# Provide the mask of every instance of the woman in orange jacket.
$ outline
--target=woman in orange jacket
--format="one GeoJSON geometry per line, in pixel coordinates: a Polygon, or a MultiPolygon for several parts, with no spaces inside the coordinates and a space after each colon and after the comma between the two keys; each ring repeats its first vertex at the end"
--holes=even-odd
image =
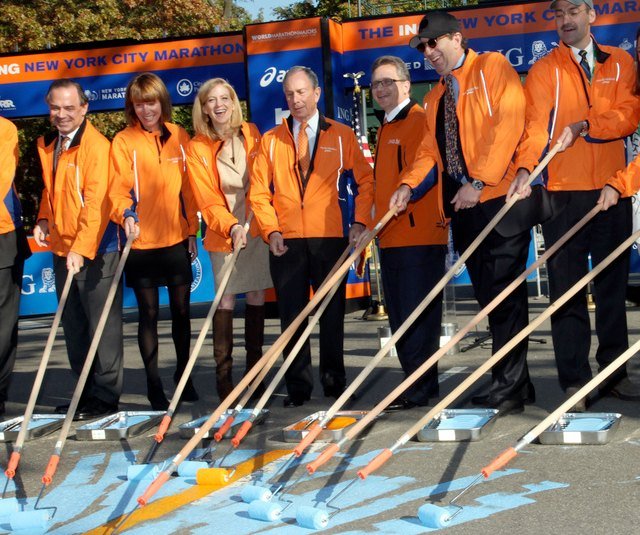
{"type": "Polygon", "coordinates": [[[216,287],[230,260],[233,249],[245,248],[236,265],[214,317],[214,359],[216,363],[217,392],[222,401],[233,388],[232,371],[232,357],[233,337],[232,322],[236,294],[246,293],[245,324],[246,373],[261,357],[264,334],[264,289],[272,286],[268,263],[268,246],[260,239],[255,222],[247,235],[243,226],[249,214],[247,199],[249,184],[249,171],[260,141],[260,135],[255,125],[243,121],[239,99],[233,87],[220,77],[204,82],[199,91],[193,107],[193,122],[196,135],[189,144],[187,150],[187,166],[191,184],[198,206],[207,225],[204,246],[210,255],[216,287]]]}
{"type": "MultiPolygon", "coordinates": [[[[159,303],[158,287],[167,286],[172,319],[172,333],[177,359],[174,381],[178,381],[188,361],[191,335],[190,322],[190,287],[192,280],[191,263],[197,255],[196,235],[198,223],[196,206],[187,177],[185,149],[190,138],[184,129],[169,122],[171,115],[170,97],[162,80],[153,73],[143,73],[136,76],[128,85],[125,98],[125,110],[128,126],[114,137],[111,152],[112,175],[110,189],[113,221],[122,225],[127,236],[133,233],[137,236],[125,267],[126,284],[134,289],[139,310],[138,342],[146,372],[148,397],[154,410],[166,410],[168,403],[158,371],[158,341],[157,326],[159,303]]],[[[199,398],[190,380],[182,396],[184,401],[194,401],[199,398]]]]}

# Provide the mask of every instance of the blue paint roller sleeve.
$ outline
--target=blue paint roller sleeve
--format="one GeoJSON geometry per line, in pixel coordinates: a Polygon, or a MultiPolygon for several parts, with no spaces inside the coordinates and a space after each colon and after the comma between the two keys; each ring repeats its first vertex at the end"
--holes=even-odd
{"type": "Polygon", "coordinates": [[[310,529],[323,529],[327,527],[329,519],[326,511],[310,506],[300,506],[296,512],[296,521],[301,526],[310,529]]]}

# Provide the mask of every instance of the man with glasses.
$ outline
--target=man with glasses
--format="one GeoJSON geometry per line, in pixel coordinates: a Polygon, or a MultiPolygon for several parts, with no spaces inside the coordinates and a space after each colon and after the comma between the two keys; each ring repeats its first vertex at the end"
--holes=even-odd
{"type": "MultiPolygon", "coordinates": [[[[443,276],[448,235],[444,219],[439,214],[437,189],[433,187],[436,181],[435,173],[429,173],[420,189],[422,197],[410,205],[408,210],[391,221],[379,235],[382,280],[391,329],[395,332],[443,276]]],[[[425,112],[419,104],[410,98],[410,75],[404,60],[394,56],[383,56],[376,59],[372,66],[371,85],[372,96],[382,110],[378,115],[382,125],[378,128],[374,170],[376,214],[383,214],[388,208],[390,197],[398,186],[398,176],[414,159],[422,138],[426,135],[425,112]]],[[[431,355],[438,351],[442,308],[441,293],[420,316],[396,345],[400,362],[405,375],[410,375],[431,355]]],[[[399,410],[428,405],[430,400],[439,396],[437,364],[404,394],[389,405],[386,410],[399,410]]]]}
{"type": "MultiPolygon", "coordinates": [[[[551,3],[561,44],[532,67],[525,84],[527,103],[525,131],[517,153],[516,164],[519,169],[512,190],[526,196],[530,190],[524,184],[537,163],[552,146],[561,141],[562,151],[550,163],[545,173],[545,181],[552,203],[554,216],[543,227],[545,243],[548,248],[599,202],[603,210],[547,262],[551,301],[555,301],[588,271],[588,257],[595,266],[632,232],[630,198],[621,198],[619,187],[613,186],[613,177],[626,164],[623,138],[635,132],[640,118],[640,101],[633,94],[635,79],[633,60],[630,54],[616,47],[602,46],[591,36],[590,29],[596,18],[592,0],[557,0],[551,3]]],[[[551,318],[553,343],[560,384],[568,398],[593,377],[589,362],[591,330],[585,292],[581,292],[557,312],[551,318]]],[[[597,361],[601,370],[628,348],[625,296],[629,265],[629,254],[623,254],[594,281],[593,293],[596,304],[597,361]]],[[[640,400],[640,387],[627,379],[626,370],[622,368],[600,392],[628,400],[640,400]]],[[[586,399],[573,408],[578,411],[586,410],[586,399]]]]}
{"type": "MultiPolygon", "coordinates": [[[[69,271],[76,272],[67,300],[62,319],[64,334],[70,366],[77,377],[81,372],[119,260],[117,227],[109,218],[110,205],[107,195],[109,176],[109,158],[110,142],[86,119],[88,100],[80,85],[71,79],[59,79],[51,84],[46,96],[53,131],[37,139],[37,147],[42,169],[43,189],[37,223],[34,228],[34,239],[39,246],[48,248],[52,251],[57,294],[59,299],[69,271]]],[[[122,291],[119,286],[101,338],[93,368],[83,392],[74,419],[85,420],[117,412],[122,385],[123,368],[122,291]]],[[[56,413],[67,413],[68,405],[56,406],[56,413]]]]}
{"type": "MultiPolygon", "coordinates": [[[[504,203],[508,187],[515,173],[512,157],[524,126],[525,100],[519,76],[502,55],[497,53],[478,54],[468,48],[459,23],[452,15],[444,12],[433,12],[425,15],[420,24],[418,34],[411,39],[410,46],[421,51],[442,78],[425,97],[426,132],[413,164],[400,174],[401,185],[391,197],[390,205],[404,209],[419,193],[419,186],[430,172],[438,172],[437,184],[440,204],[439,216],[450,219],[455,249],[462,252],[470,245],[504,203]]],[[[477,300],[483,308],[525,269],[530,239],[530,228],[535,221],[534,212],[527,203],[515,207],[485,239],[466,262],[477,300]]],[[[533,401],[534,395],[526,362],[528,342],[524,340],[493,368],[491,385],[487,394],[474,397],[474,403],[498,409],[501,415],[522,412],[525,401],[533,401]]],[[[528,305],[527,286],[523,283],[488,316],[495,353],[528,324],[528,305]]]]}

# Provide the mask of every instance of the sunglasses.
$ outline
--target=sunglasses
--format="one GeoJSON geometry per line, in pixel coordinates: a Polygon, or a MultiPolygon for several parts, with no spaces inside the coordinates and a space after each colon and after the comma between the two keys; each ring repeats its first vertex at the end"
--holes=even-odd
{"type": "Polygon", "coordinates": [[[425,42],[420,42],[416,48],[419,52],[424,53],[427,47],[434,50],[437,46],[439,40],[451,34],[447,33],[440,36],[436,38],[430,38],[425,42]]]}

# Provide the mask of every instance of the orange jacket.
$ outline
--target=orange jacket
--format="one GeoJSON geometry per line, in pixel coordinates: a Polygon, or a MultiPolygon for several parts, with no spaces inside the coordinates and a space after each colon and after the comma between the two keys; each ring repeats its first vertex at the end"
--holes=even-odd
{"type": "Polygon", "coordinates": [[[251,173],[250,203],[264,240],[268,241],[270,233],[280,231],[284,238],[341,237],[347,235],[349,226],[347,181],[353,176],[357,185],[357,194],[355,198],[355,221],[370,226],[373,197],[373,175],[371,167],[364,157],[353,132],[349,127],[320,115],[316,140],[307,183],[304,187],[298,171],[295,143],[291,131],[291,118],[267,132],[262,139],[251,173]]]}
{"type": "MultiPolygon", "coordinates": [[[[570,47],[563,44],[534,64],[526,79],[525,90],[527,99],[526,126],[516,157],[517,166],[532,171],[549,147],[553,146],[564,128],[572,123],[588,120],[590,128],[587,137],[577,139],[573,146],[555,156],[546,169],[544,174],[549,191],[600,189],[620,170],[626,165],[623,138],[635,131],[640,119],[640,100],[632,94],[635,78],[634,64],[630,54],[616,47],[597,45],[594,40],[595,67],[591,84],[574,57],[570,47]]],[[[623,186],[610,183],[622,192],[623,186]]]]}
{"type": "Polygon", "coordinates": [[[133,216],[140,224],[140,237],[133,242],[132,249],[151,249],[171,246],[184,240],[190,235],[196,236],[198,228],[197,208],[188,179],[185,151],[190,138],[184,129],[171,123],[164,123],[162,133],[149,133],[138,125],[133,127],[129,126],[115,136],[112,144],[111,155],[112,171],[110,193],[112,205],[111,219],[121,225],[127,216],[133,216]]]}
{"type": "Polygon", "coordinates": [[[626,197],[636,194],[640,189],[640,154],[624,169],[619,171],[609,182],[611,184],[615,184],[615,188],[620,192],[621,196],[626,197]]]}
{"type": "MultiPolygon", "coordinates": [[[[190,141],[187,148],[187,166],[190,182],[195,199],[208,228],[204,240],[204,246],[207,251],[230,252],[232,248],[229,230],[239,221],[231,212],[221,186],[216,161],[223,144],[219,139],[215,141],[207,136],[199,134],[190,141]]],[[[241,132],[244,139],[244,145],[247,156],[247,169],[251,170],[251,164],[257,153],[260,141],[260,133],[254,124],[243,122],[241,132]]],[[[252,235],[257,236],[258,232],[257,225],[254,220],[251,225],[252,235]]],[[[245,199],[245,207],[249,201],[245,199]]]]}
{"type": "MultiPolygon", "coordinates": [[[[425,112],[414,100],[405,106],[393,120],[383,125],[378,129],[374,168],[375,184],[375,202],[376,214],[381,215],[387,211],[390,197],[400,184],[399,176],[403,169],[412,163],[422,139],[426,134],[425,112]]],[[[447,244],[448,233],[439,216],[438,189],[433,187],[435,180],[429,183],[430,188],[423,197],[409,205],[406,211],[389,222],[379,235],[380,246],[384,248],[424,245],[447,244]]]]}
{"type": "MultiPolygon", "coordinates": [[[[479,55],[469,48],[463,64],[452,72],[459,84],[459,94],[456,109],[459,125],[460,142],[470,179],[476,179],[486,183],[479,200],[483,202],[505,195],[515,174],[512,158],[524,126],[525,98],[519,76],[503,55],[499,53],[486,53],[479,55]]],[[[433,167],[437,165],[439,190],[441,191],[443,162],[435,136],[438,105],[443,104],[442,98],[446,88],[442,78],[425,97],[424,104],[427,116],[427,132],[417,153],[415,163],[400,175],[401,181],[414,189],[418,187],[433,167]]],[[[440,211],[443,219],[442,198],[440,194],[440,211]]]]}
{"type": "Polygon", "coordinates": [[[42,167],[42,176],[44,185],[38,218],[48,220],[51,250],[55,255],[66,256],[70,250],[92,260],[97,253],[113,252],[118,250],[117,235],[117,227],[109,223],[109,201],[107,195],[109,179],[109,141],[89,123],[86,119],[74,137],[68,149],[59,156],[55,178],[53,174],[54,154],[59,134],[56,130],[37,139],[37,147],[42,167]]]}
{"type": "Polygon", "coordinates": [[[0,116],[0,234],[5,234],[14,230],[22,226],[21,213],[21,207],[14,181],[15,173],[18,161],[18,141],[17,130],[14,124],[10,121],[0,116]]]}

